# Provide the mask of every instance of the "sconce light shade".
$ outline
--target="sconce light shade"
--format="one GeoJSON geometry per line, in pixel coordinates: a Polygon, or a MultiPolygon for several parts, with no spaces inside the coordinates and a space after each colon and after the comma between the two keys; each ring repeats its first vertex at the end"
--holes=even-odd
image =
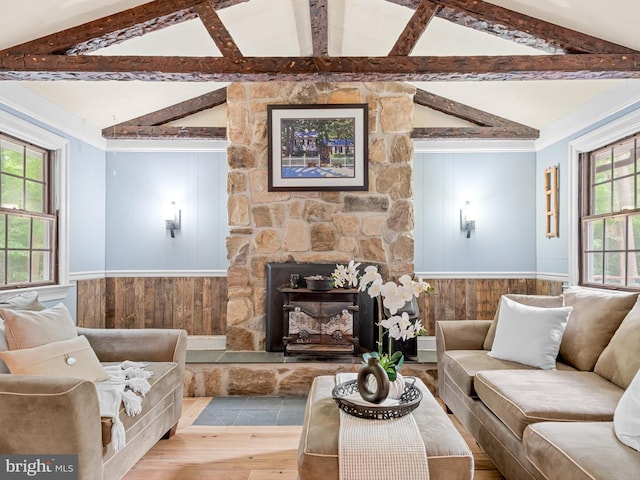
{"type": "Polygon", "coordinates": [[[469,201],[465,201],[465,207],[460,210],[460,226],[462,231],[466,231],[466,238],[470,238],[471,230],[475,230],[475,215],[472,207],[469,201]]]}
{"type": "Polygon", "coordinates": [[[166,206],[164,213],[164,218],[166,223],[166,227],[170,232],[171,238],[175,238],[175,230],[180,230],[181,224],[181,210],[177,208],[175,201],[173,201],[166,206]]]}

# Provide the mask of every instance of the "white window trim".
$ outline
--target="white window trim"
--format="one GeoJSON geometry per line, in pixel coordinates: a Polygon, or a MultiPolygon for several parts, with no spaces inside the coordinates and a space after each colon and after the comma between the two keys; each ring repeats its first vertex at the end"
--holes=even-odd
{"type": "Polygon", "coordinates": [[[578,209],[579,185],[579,154],[592,151],[636,133],[640,131],[640,109],[624,116],[590,132],[574,140],[569,143],[569,163],[568,167],[569,179],[569,225],[568,240],[569,250],[568,254],[569,262],[569,281],[571,285],[577,285],[579,280],[579,243],[578,226],[579,213],[578,209]]]}
{"type": "Polygon", "coordinates": [[[13,296],[25,291],[38,291],[39,299],[43,301],[60,300],[65,298],[70,287],[69,280],[69,246],[68,223],[69,201],[68,191],[69,175],[69,161],[70,149],[68,140],[40,127],[0,110],[0,131],[43,148],[54,151],[54,172],[55,192],[54,205],[58,212],[58,284],[49,286],[10,290],[0,292],[0,300],[13,296]]]}

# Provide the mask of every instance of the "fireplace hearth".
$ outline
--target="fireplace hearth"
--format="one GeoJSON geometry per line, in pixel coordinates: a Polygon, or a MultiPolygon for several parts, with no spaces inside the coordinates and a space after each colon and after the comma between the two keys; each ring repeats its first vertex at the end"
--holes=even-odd
{"type": "Polygon", "coordinates": [[[314,291],[306,288],[302,280],[300,288],[291,288],[290,281],[291,274],[297,274],[301,280],[307,276],[320,275],[330,276],[336,266],[335,264],[303,263],[268,263],[266,269],[267,284],[266,301],[266,350],[272,352],[283,352],[287,355],[314,355],[327,357],[346,355],[356,355],[374,349],[374,332],[375,302],[364,292],[360,292],[356,289],[335,289],[328,291],[314,291]]]}

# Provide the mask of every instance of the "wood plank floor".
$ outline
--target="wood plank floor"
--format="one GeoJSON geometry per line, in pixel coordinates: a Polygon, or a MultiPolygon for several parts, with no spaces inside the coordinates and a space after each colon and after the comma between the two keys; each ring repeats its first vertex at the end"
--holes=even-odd
{"type": "MultiPolygon", "coordinates": [[[[160,441],[140,460],[124,478],[124,480],[297,480],[296,459],[297,450],[302,426],[236,426],[230,427],[198,426],[191,425],[212,398],[206,397],[184,398],[182,415],[176,435],[169,441],[160,441]]],[[[504,480],[491,461],[452,414],[452,420],[469,445],[475,460],[475,480],[504,480]]]]}

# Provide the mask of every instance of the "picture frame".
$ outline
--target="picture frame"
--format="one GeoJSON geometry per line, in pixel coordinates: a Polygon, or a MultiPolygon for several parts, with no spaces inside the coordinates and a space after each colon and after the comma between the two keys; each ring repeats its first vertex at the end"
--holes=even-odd
{"type": "Polygon", "coordinates": [[[319,105],[297,104],[295,105],[268,105],[268,191],[368,191],[368,104],[335,104],[319,105]]]}

